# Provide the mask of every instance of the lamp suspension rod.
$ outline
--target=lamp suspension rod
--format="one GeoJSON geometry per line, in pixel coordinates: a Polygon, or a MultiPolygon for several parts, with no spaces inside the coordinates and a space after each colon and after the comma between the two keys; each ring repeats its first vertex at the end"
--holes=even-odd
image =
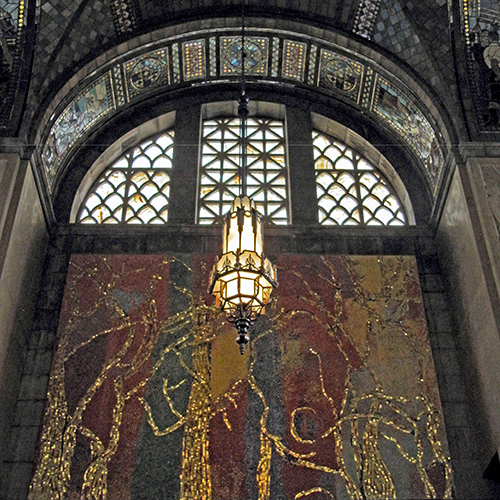
{"type": "Polygon", "coordinates": [[[246,196],[247,186],[247,147],[246,128],[247,118],[249,113],[248,106],[248,98],[246,94],[245,83],[246,85],[245,74],[245,62],[247,54],[245,48],[245,0],[241,0],[242,33],[241,38],[241,68],[240,91],[241,91],[239,100],[238,113],[240,120],[241,152],[240,168],[241,194],[242,196],[246,196]]]}

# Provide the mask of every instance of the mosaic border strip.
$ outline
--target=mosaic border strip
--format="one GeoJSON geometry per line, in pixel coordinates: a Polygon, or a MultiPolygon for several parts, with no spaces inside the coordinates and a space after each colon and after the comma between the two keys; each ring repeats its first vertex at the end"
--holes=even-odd
{"type": "MultiPolygon", "coordinates": [[[[263,77],[267,83],[279,83],[283,80],[296,85],[313,87],[317,90],[347,101],[368,111],[387,125],[400,136],[416,155],[427,172],[435,193],[443,164],[442,153],[436,138],[436,134],[417,100],[400,90],[396,84],[380,76],[377,71],[366,63],[343,53],[341,49],[300,37],[295,38],[262,33],[258,35],[249,34],[248,40],[257,44],[261,56],[255,70],[247,72],[256,81],[263,77]],[[381,100],[381,85],[402,108],[408,107],[409,111],[401,116],[390,112],[386,101],[381,100]],[[409,119],[406,126],[402,120],[405,116],[409,119]]],[[[240,37],[230,34],[217,34],[210,32],[206,36],[195,39],[178,40],[167,42],[161,47],[124,60],[114,66],[99,80],[95,80],[77,94],[55,119],[44,141],[41,156],[44,169],[50,190],[60,166],[64,163],[74,145],[107,114],[133,101],[147,93],[153,94],[171,87],[198,85],[203,82],[233,81],[239,79],[238,67],[227,70],[221,55],[230,45],[234,48],[232,56],[236,61],[240,47],[235,47],[235,41],[240,37]],[[109,101],[112,105],[89,121],[75,119],[72,127],[67,125],[64,118],[92,88],[105,79],[109,90],[109,101]],[[58,142],[64,144],[64,148],[58,147],[58,142]]]]}
{"type": "Polygon", "coordinates": [[[42,155],[42,161],[51,190],[60,165],[78,140],[104,117],[116,108],[116,102],[111,82],[111,70],[104,75],[97,79],[85,89],[81,91],[77,95],[58,117],[51,129],[48,137],[45,142],[42,155]],[[71,135],[71,131],[75,131],[75,135],[71,135]]]}
{"type": "Polygon", "coordinates": [[[400,135],[422,161],[425,167],[426,172],[435,189],[439,175],[443,167],[444,159],[442,151],[432,127],[421,111],[410,98],[397,87],[377,74],[375,82],[371,112],[383,119],[394,131],[400,135]]]}

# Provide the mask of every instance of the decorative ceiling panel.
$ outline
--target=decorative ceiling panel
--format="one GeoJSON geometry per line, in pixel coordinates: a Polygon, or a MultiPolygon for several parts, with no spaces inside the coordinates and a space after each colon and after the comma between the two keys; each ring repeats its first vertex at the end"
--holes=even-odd
{"type": "MultiPolygon", "coordinates": [[[[246,44],[259,45],[258,60],[247,76],[249,82],[281,85],[285,81],[320,92],[345,102],[371,115],[408,145],[421,165],[434,192],[436,192],[443,164],[442,144],[424,104],[394,77],[381,74],[379,66],[338,46],[297,34],[260,29],[256,32],[249,28],[246,44]]],[[[99,99],[99,110],[89,109],[88,95],[94,104],[94,90],[100,77],[92,78],[56,112],[44,139],[42,159],[50,189],[53,190],[54,183],[72,148],[106,116],[130,102],[163,92],[199,84],[239,81],[238,66],[233,65],[234,71],[227,72],[230,62],[241,60],[241,47],[233,30],[216,34],[211,30],[194,38],[188,34],[183,38],[178,37],[165,41],[152,51],[126,56],[119,61],[102,68],[107,78],[107,100],[99,99]],[[169,59],[173,64],[169,70],[169,59]]]]}
{"type": "Polygon", "coordinates": [[[445,1],[418,2],[414,1],[404,2],[389,0],[381,0],[377,17],[373,25],[373,32],[371,38],[376,44],[388,50],[399,57],[410,66],[436,90],[440,92],[444,101],[454,95],[449,88],[455,88],[453,61],[451,49],[447,7],[445,1]]]}

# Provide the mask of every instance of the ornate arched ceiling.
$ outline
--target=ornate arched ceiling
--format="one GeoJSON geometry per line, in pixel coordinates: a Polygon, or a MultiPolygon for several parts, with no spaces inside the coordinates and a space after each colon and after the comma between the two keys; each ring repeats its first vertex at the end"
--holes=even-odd
{"type": "MultiPolygon", "coordinates": [[[[190,20],[239,15],[241,2],[210,0],[179,0],[167,2],[150,0],[2,0],[0,14],[3,18],[2,31],[3,41],[3,81],[7,80],[10,61],[10,72],[19,71],[17,85],[10,85],[10,92],[26,90],[20,87],[19,82],[30,80],[29,94],[25,110],[31,120],[37,105],[50,99],[54,94],[77,70],[107,49],[141,34],[145,34],[159,28],[190,20]],[[10,60],[16,57],[15,36],[21,38],[18,65],[10,60]]],[[[246,0],[248,16],[299,20],[305,23],[338,31],[392,54],[402,66],[410,68],[440,97],[447,108],[459,109],[450,31],[450,14],[445,0],[328,0],[246,0]]],[[[11,115],[10,109],[4,109],[2,125],[12,127],[20,114],[11,115]]]]}
{"type": "MultiPolygon", "coordinates": [[[[248,27],[255,37],[262,36],[269,55],[267,73],[254,76],[257,84],[279,84],[324,94],[333,102],[344,103],[385,130],[406,146],[427,177],[430,191],[437,195],[447,154],[456,142],[495,139],[500,117],[500,91],[500,71],[495,53],[499,38],[500,10],[492,0],[463,0],[459,3],[443,0],[266,0],[245,0],[248,27]],[[328,89],[326,66],[332,58],[345,61],[359,71],[355,97],[332,80],[328,89]],[[300,81],[286,74],[285,57],[290,47],[299,54],[301,43],[304,51],[304,72],[300,81]],[[386,112],[392,104],[418,122],[402,125],[386,112]],[[431,152],[436,153],[437,144],[442,163],[437,169],[428,163],[431,152]],[[384,105],[378,105],[384,92],[387,98],[384,105]],[[277,58],[278,69],[273,68],[273,57],[277,58]],[[422,129],[425,145],[420,144],[422,129]]],[[[168,69],[164,76],[164,89],[195,87],[208,79],[212,85],[223,76],[227,82],[238,75],[223,74],[221,62],[210,62],[213,52],[218,61],[223,47],[219,34],[237,36],[241,3],[209,0],[180,0],[168,2],[149,0],[1,0],[0,5],[0,27],[2,38],[0,132],[35,146],[39,164],[45,172],[48,192],[53,190],[57,169],[72,156],[67,152],[52,162],[47,162],[47,144],[61,120],[79,106],[78,99],[93,89],[103,94],[105,87],[110,105],[98,119],[84,124],[70,142],[68,150],[105,119],[156,94],[130,89],[131,66],[156,50],[168,69]],[[185,42],[195,44],[204,39],[205,78],[192,78],[185,73],[185,42]],[[216,47],[210,47],[215,35],[216,47]]]]}

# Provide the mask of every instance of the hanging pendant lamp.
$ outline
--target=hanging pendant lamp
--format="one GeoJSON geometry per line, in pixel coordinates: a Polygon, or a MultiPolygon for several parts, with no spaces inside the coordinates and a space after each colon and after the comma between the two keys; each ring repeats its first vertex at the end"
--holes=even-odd
{"type": "Polygon", "coordinates": [[[249,340],[248,331],[252,323],[262,313],[271,296],[272,291],[277,285],[276,268],[263,254],[263,231],[262,216],[256,209],[255,203],[246,194],[247,157],[246,128],[248,113],[248,98],[245,91],[245,19],[243,2],[242,7],[241,81],[241,92],[239,100],[238,113],[241,125],[240,132],[241,151],[240,160],[240,195],[233,202],[230,211],[224,216],[222,255],[213,268],[209,291],[215,296],[217,306],[226,313],[229,322],[234,324],[238,332],[236,341],[239,345],[240,353],[244,353],[245,347],[249,340]]]}

